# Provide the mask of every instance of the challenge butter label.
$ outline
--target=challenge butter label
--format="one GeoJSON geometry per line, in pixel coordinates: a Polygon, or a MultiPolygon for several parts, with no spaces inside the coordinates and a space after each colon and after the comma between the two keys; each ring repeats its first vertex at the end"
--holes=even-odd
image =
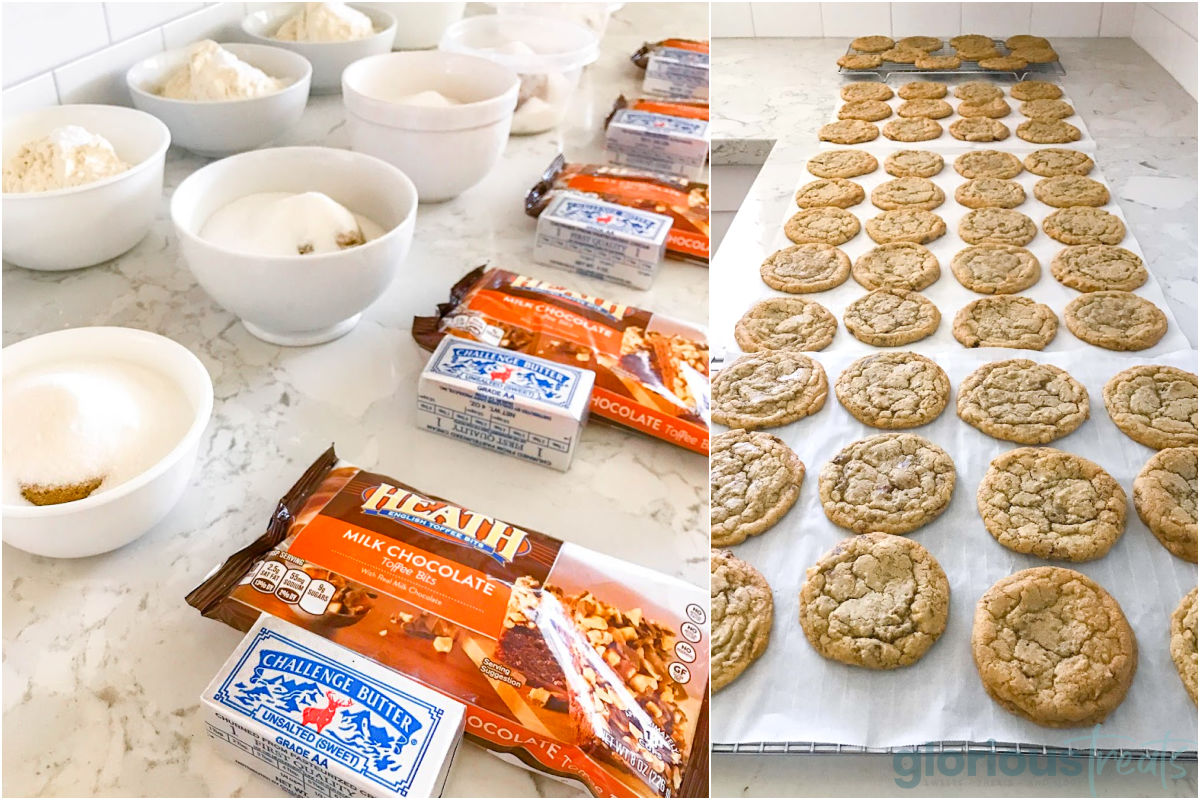
{"type": "Polygon", "coordinates": [[[606,148],[616,163],[692,177],[703,167],[708,157],[709,141],[709,121],[636,110],[626,108],[614,114],[606,130],[606,148]]]}
{"type": "Polygon", "coordinates": [[[582,274],[642,289],[650,287],[661,263],[672,224],[670,217],[565,192],[553,201],[539,217],[534,252],[534,260],[582,274]]]}
{"type": "Polygon", "coordinates": [[[647,93],[679,98],[709,99],[710,53],[672,47],[662,47],[652,52],[647,63],[643,89],[647,93]]]}

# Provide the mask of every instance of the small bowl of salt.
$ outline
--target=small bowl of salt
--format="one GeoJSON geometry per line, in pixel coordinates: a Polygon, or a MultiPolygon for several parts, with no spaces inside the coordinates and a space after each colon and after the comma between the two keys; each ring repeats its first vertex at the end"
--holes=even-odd
{"type": "Polygon", "coordinates": [[[3,348],[3,541],[34,555],[65,558],[90,556],[114,550],[142,536],[160,522],[183,495],[193,471],[201,438],[211,415],[214,391],[207,370],[189,350],[169,339],[144,331],[115,327],[87,327],[59,331],[33,337],[3,348]]]}

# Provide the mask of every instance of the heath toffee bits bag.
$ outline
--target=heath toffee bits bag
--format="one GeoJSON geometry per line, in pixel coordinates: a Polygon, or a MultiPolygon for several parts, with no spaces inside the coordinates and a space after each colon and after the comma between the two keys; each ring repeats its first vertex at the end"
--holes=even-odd
{"type": "Polygon", "coordinates": [[[459,336],[592,370],[596,375],[591,404],[591,414],[703,454],[708,453],[710,394],[708,370],[708,344],[706,334],[695,326],[623,304],[614,303],[511,272],[478,267],[452,287],[450,301],[439,305],[436,316],[414,318],[412,332],[416,341],[431,351],[445,334],[459,336]]]}
{"type": "Polygon", "coordinates": [[[709,655],[706,592],[682,581],[423,494],[404,483],[339,460],[330,447],[281,500],[264,536],[231,557],[186,598],[207,616],[247,631],[264,612],[313,632],[467,705],[466,733],[483,746],[545,773],[581,780],[595,796],[630,797],[707,796],[707,698],[709,655]]]}

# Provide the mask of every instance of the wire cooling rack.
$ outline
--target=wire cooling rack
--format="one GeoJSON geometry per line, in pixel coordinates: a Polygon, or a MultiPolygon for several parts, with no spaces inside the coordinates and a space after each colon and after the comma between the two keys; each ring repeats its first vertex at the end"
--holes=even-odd
{"type": "Polygon", "coordinates": [[[1072,748],[1024,743],[953,741],[939,741],[924,744],[882,748],[819,742],[765,742],[713,743],[710,750],[714,754],[747,755],[815,755],[838,754],[879,754],[884,755],[924,753],[943,754],[978,753],[982,754],[1057,757],[1092,757],[1103,753],[1104,757],[1192,762],[1197,762],[1197,750],[1168,751],[1142,748],[1072,748]]]}
{"type": "MultiPolygon", "coordinates": [[[[888,76],[895,74],[911,75],[972,76],[984,75],[999,76],[1011,75],[1016,80],[1024,80],[1032,78],[1060,76],[1065,75],[1066,71],[1058,60],[1045,63],[1031,63],[1019,70],[991,70],[981,67],[978,62],[964,60],[959,68],[942,70],[932,69],[922,69],[913,64],[885,61],[879,68],[854,70],[839,67],[839,72],[849,77],[865,75],[874,75],[886,80],[888,76]]],[[[930,55],[941,56],[957,55],[956,51],[947,43],[930,55]]],[[[1007,55],[1009,50],[1001,39],[993,39],[993,43],[1001,55],[1007,55]]],[[[848,46],[845,54],[853,55],[859,52],[848,46]]]]}

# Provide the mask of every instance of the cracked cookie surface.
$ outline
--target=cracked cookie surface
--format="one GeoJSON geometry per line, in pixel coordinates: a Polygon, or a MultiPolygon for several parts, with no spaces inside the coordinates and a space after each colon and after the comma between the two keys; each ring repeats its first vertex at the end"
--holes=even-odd
{"type": "Polygon", "coordinates": [[[772,297],[760,301],[750,308],[736,324],[734,332],[736,342],[743,351],[749,353],[766,350],[795,350],[814,351],[823,349],[832,341],[838,325],[836,317],[819,303],[800,297],[772,297]]]}
{"type": "Polygon", "coordinates": [[[1026,101],[1040,99],[1057,99],[1062,97],[1062,90],[1055,84],[1050,82],[1034,80],[1029,80],[1016,83],[1010,89],[1011,96],[1015,99],[1026,101]]]}
{"type": "Polygon", "coordinates": [[[940,123],[926,117],[910,117],[890,121],[883,126],[883,135],[887,138],[895,141],[908,142],[926,141],[938,138],[942,133],[943,129],[940,123]]]}
{"type": "Polygon", "coordinates": [[[960,222],[958,230],[960,238],[971,244],[1002,244],[1022,247],[1034,239],[1037,233],[1037,227],[1031,218],[1019,212],[1002,208],[982,208],[969,211],[960,222]]]}
{"type": "Polygon", "coordinates": [[[838,110],[838,119],[855,119],[874,122],[884,119],[892,115],[892,108],[888,103],[878,100],[859,100],[845,103],[838,110]]]}
{"type": "Polygon", "coordinates": [[[1118,428],[1135,441],[1155,449],[1197,445],[1197,375],[1178,368],[1162,365],[1140,365],[1118,372],[1104,386],[1103,399],[1109,415],[1118,428]]]}
{"type": "Polygon", "coordinates": [[[960,310],[955,317],[952,330],[954,337],[967,348],[1000,347],[1041,350],[1054,339],[1058,328],[1058,318],[1050,307],[1026,297],[1009,294],[1002,294],[975,300],[960,310]]]}
{"type": "Polygon", "coordinates": [[[1011,111],[1009,104],[1002,98],[994,98],[983,102],[974,102],[964,101],[960,103],[957,109],[958,114],[963,117],[986,117],[996,119],[1007,116],[1011,111]]]}
{"type": "Polygon", "coordinates": [[[1122,241],[1126,232],[1125,226],[1119,217],[1101,209],[1090,207],[1074,207],[1060,209],[1047,216],[1043,222],[1043,229],[1051,238],[1068,245],[1102,244],[1115,245],[1122,241]]]}
{"type": "Polygon", "coordinates": [[[848,279],[851,266],[850,259],[845,253],[831,245],[819,243],[808,243],[786,247],[775,252],[764,261],[760,269],[760,274],[764,283],[775,289],[793,294],[825,291],[840,285],[848,279]]]}
{"type": "Polygon", "coordinates": [[[899,535],[912,532],[939,516],[949,504],[955,485],[956,475],[953,461],[943,449],[923,437],[910,433],[884,433],[853,442],[822,467],[819,477],[819,494],[826,515],[834,524],[858,533],[879,532],[899,535]]]}
{"type": "Polygon", "coordinates": [[[828,150],[813,156],[807,163],[807,168],[810,173],[822,178],[852,178],[872,172],[878,167],[878,161],[873,155],[861,150],[828,150]]]}
{"type": "Polygon", "coordinates": [[[1034,196],[1040,201],[1052,207],[1061,208],[1076,206],[1102,206],[1108,203],[1110,198],[1109,191],[1102,183],[1081,175],[1061,175],[1040,180],[1034,185],[1034,196]]]}
{"type": "Polygon", "coordinates": [[[976,178],[963,183],[956,189],[955,198],[959,204],[971,209],[992,208],[1012,209],[1024,203],[1026,199],[1026,194],[1022,186],[1014,181],[997,178],[976,178]]]}
{"type": "Polygon", "coordinates": [[[710,452],[711,541],[714,546],[727,547],[739,544],[748,537],[762,534],[776,524],[791,508],[798,497],[806,469],[798,457],[780,438],[768,433],[735,429],[712,437],[710,452]]]}
{"type": "Polygon", "coordinates": [[[1197,447],[1164,448],[1149,459],[1134,481],[1133,488],[1135,508],[1140,518],[1164,547],[1175,556],[1193,563],[1197,563],[1197,447]]]}
{"type": "Polygon", "coordinates": [[[773,616],[773,601],[770,586],[754,567],[727,551],[712,550],[710,558],[711,646],[711,684],[714,693],[728,686],[765,652],[769,642],[773,616]]]}
{"type": "Polygon", "coordinates": [[[1038,260],[1031,252],[1023,248],[1010,245],[984,244],[968,247],[958,252],[951,261],[951,269],[957,280],[967,289],[984,294],[1009,294],[1021,291],[1037,283],[1041,270],[1038,260]]]}
{"type": "Polygon", "coordinates": [[[1077,127],[1061,120],[1041,119],[1029,119],[1016,126],[1016,135],[1023,140],[1038,144],[1068,143],[1079,140],[1083,136],[1077,127]]]}
{"type": "Polygon", "coordinates": [[[940,99],[945,97],[947,93],[947,87],[945,83],[930,81],[914,81],[903,84],[897,91],[897,95],[902,99],[908,100],[917,99],[940,99]]]}
{"type": "Polygon", "coordinates": [[[851,43],[851,48],[860,52],[875,53],[881,53],[893,47],[895,43],[891,37],[880,35],[869,35],[856,38],[851,43]]]}
{"type": "Polygon", "coordinates": [[[950,588],[946,575],[934,556],[913,539],[881,533],[870,533],[843,540],[808,569],[800,595],[800,624],[813,648],[826,659],[873,669],[892,669],[913,664],[921,658],[944,632],[948,620],[950,588]]]}
{"type": "Polygon", "coordinates": [[[1062,369],[1049,364],[1042,364],[1026,359],[1011,359],[986,364],[969,374],[959,388],[956,405],[959,417],[982,432],[999,439],[1025,444],[1044,444],[1067,435],[1079,427],[1090,415],[1087,389],[1062,369]]]}
{"type": "Polygon", "coordinates": [[[879,127],[864,120],[840,120],[823,125],[819,130],[819,140],[842,144],[856,144],[873,140],[879,136],[879,127]]]}
{"type": "Polygon", "coordinates": [[[1194,704],[1197,700],[1197,589],[1193,588],[1181,601],[1179,605],[1172,614],[1170,626],[1170,654],[1182,681],[1194,704]]]}
{"type": "Polygon", "coordinates": [[[1127,249],[1108,245],[1076,245],[1064,248],[1053,259],[1050,266],[1052,275],[1065,286],[1084,292],[1090,292],[1110,290],[1131,291],[1143,285],[1149,276],[1141,258],[1127,249]]]}
{"type": "Polygon", "coordinates": [[[1026,156],[1023,163],[1026,169],[1032,173],[1044,177],[1053,177],[1063,175],[1087,175],[1095,166],[1093,159],[1084,152],[1059,148],[1047,148],[1034,151],[1026,156]]]}
{"type": "Polygon", "coordinates": [[[893,96],[893,91],[887,84],[875,81],[858,81],[844,85],[839,92],[843,100],[849,102],[868,100],[886,101],[893,96]]]}
{"type": "Polygon", "coordinates": [[[871,191],[871,201],[876,207],[886,210],[909,208],[932,210],[943,204],[945,197],[943,190],[928,179],[919,177],[900,177],[880,184],[871,191]]]}
{"type": "Polygon", "coordinates": [[[795,244],[814,243],[823,243],[833,245],[843,244],[856,236],[860,229],[860,223],[855,215],[843,209],[831,207],[820,207],[808,209],[803,209],[792,216],[785,224],[784,233],[795,244]]]}
{"type": "Polygon", "coordinates": [[[1064,319],[1069,330],[1082,341],[1111,350],[1124,351],[1142,350],[1151,347],[1159,341],[1167,331],[1167,318],[1159,308],[1149,301],[1130,292],[1120,291],[1098,291],[1079,295],[1068,304],[1064,312],[1064,319]]]}
{"type": "Polygon", "coordinates": [[[820,364],[799,351],[765,351],[741,356],[720,371],[712,380],[712,421],[733,428],[756,429],[781,426],[816,413],[824,406],[828,390],[827,378],[820,364]]]}
{"type": "Polygon", "coordinates": [[[1047,728],[1088,726],[1102,722],[1124,699],[1137,667],[1137,647],[1135,637],[1118,603],[1103,588],[1081,573],[1060,567],[1046,566],[1023,570],[998,581],[982,596],[976,608],[971,641],[974,660],[985,690],[999,706],[1047,728]]]}
{"type": "Polygon", "coordinates": [[[965,102],[976,103],[984,103],[996,99],[1003,99],[1003,90],[990,81],[969,81],[956,86],[953,93],[955,97],[965,102]]]}
{"type": "Polygon", "coordinates": [[[902,241],[879,245],[859,256],[851,270],[855,281],[870,291],[879,288],[898,288],[918,291],[931,285],[940,277],[940,266],[936,257],[930,250],[919,244],[902,241]]]}
{"type": "Polygon", "coordinates": [[[940,99],[914,99],[902,102],[896,112],[898,116],[907,118],[918,117],[933,119],[941,119],[951,115],[953,110],[949,103],[940,99]]]}
{"type": "Polygon", "coordinates": [[[891,347],[912,343],[931,335],[940,323],[940,312],[930,300],[916,292],[898,288],[879,288],[852,302],[846,307],[843,318],[847,328],[857,339],[872,346],[891,347]]]}
{"type": "Polygon", "coordinates": [[[1019,553],[1031,554],[1046,559],[1080,562],[1103,557],[1124,532],[1127,501],[1125,493],[1117,481],[1098,465],[1079,456],[1052,448],[1026,447],[1004,453],[991,462],[977,492],[977,507],[986,529],[1002,546],[1019,553]]]}
{"type": "Polygon", "coordinates": [[[867,425],[888,430],[913,428],[929,423],[941,414],[949,400],[950,384],[945,371],[928,357],[912,352],[888,352],[862,357],[848,366],[835,382],[835,391],[839,401],[854,418],[867,425]]]}
{"type": "Polygon", "coordinates": [[[1019,109],[1024,116],[1035,119],[1064,119],[1075,115],[1075,109],[1069,104],[1057,98],[1040,98],[1023,102],[1019,109]]]}
{"type": "Polygon", "coordinates": [[[967,118],[963,117],[950,124],[949,129],[951,135],[960,140],[972,142],[986,142],[1001,141],[1009,137],[1009,130],[1007,126],[997,120],[986,117],[979,117],[967,118]]]}
{"type": "Polygon", "coordinates": [[[875,69],[882,65],[883,61],[881,55],[874,53],[857,53],[842,55],[837,60],[837,64],[842,67],[849,70],[860,70],[875,69]]]}
{"type": "Polygon", "coordinates": [[[917,244],[924,244],[935,240],[946,233],[945,222],[941,217],[929,211],[914,209],[898,209],[883,212],[868,220],[865,227],[870,238],[880,244],[899,242],[909,242],[917,244]]]}
{"type": "Polygon", "coordinates": [[[986,149],[969,151],[955,158],[954,168],[962,177],[970,179],[985,178],[1012,179],[1023,171],[1022,162],[1013,154],[996,150],[986,149]]]}
{"type": "Polygon", "coordinates": [[[944,160],[941,155],[927,151],[915,150],[900,150],[892,152],[885,160],[884,165],[885,171],[896,177],[909,177],[930,178],[941,172],[944,167],[944,160]]]}
{"type": "Polygon", "coordinates": [[[865,198],[865,192],[859,184],[842,178],[823,178],[807,183],[798,190],[794,198],[797,205],[802,209],[822,207],[835,207],[844,209],[862,202],[865,198]]]}

